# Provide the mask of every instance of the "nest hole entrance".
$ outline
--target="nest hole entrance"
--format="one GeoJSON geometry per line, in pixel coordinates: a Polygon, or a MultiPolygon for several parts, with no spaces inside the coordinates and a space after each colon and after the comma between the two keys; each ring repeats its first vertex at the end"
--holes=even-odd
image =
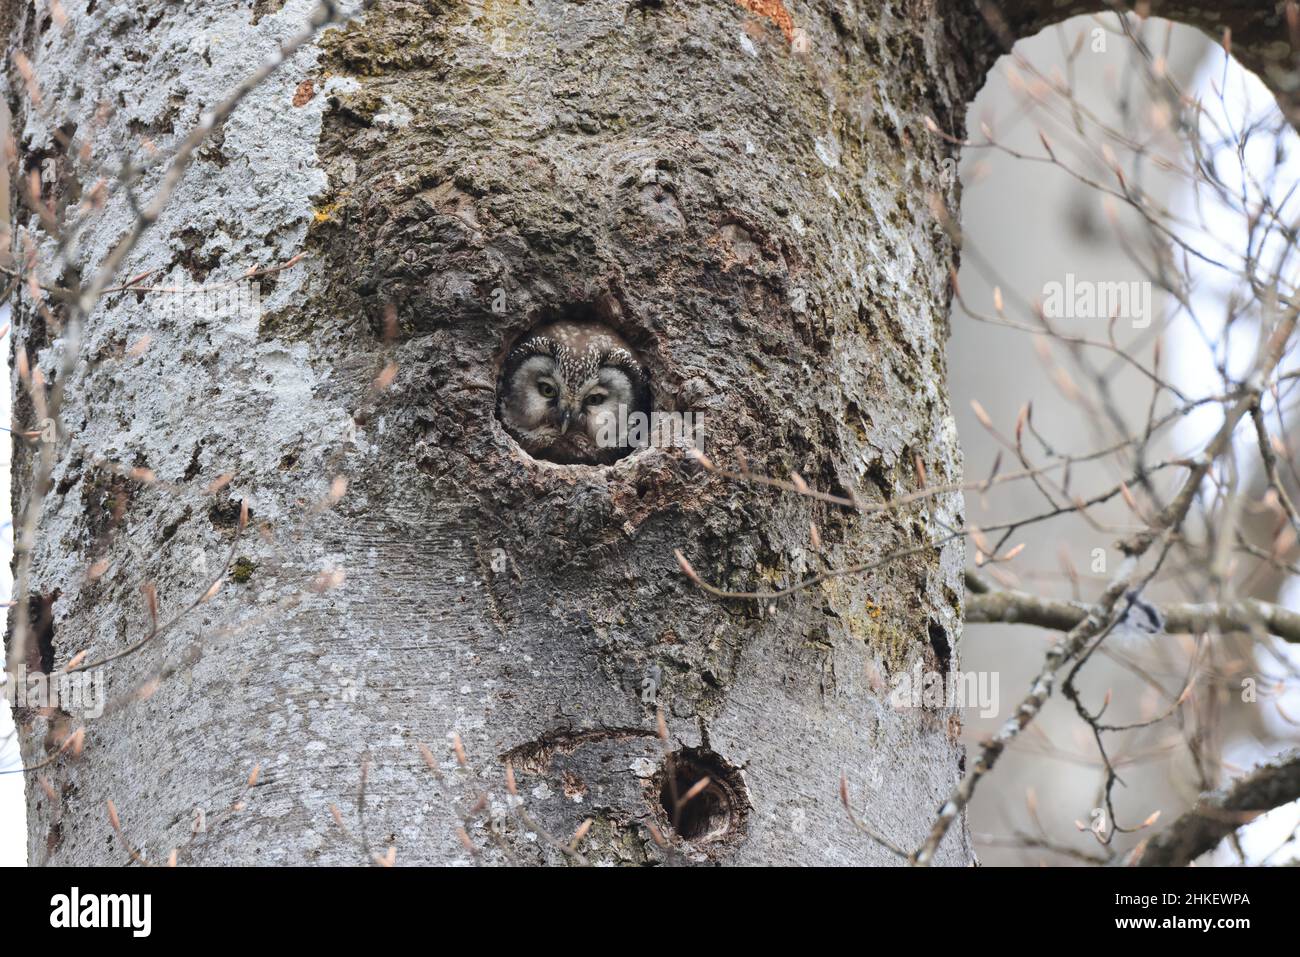
{"type": "Polygon", "coordinates": [[[661,361],[645,332],[625,322],[617,305],[598,302],[571,304],[563,308],[546,310],[534,317],[528,328],[503,345],[497,364],[496,415],[508,436],[532,459],[564,465],[610,466],[645,448],[646,424],[663,402],[661,361]]]}
{"type": "Polygon", "coordinates": [[[743,782],[738,771],[713,752],[702,749],[685,749],[669,755],[664,762],[658,796],[660,810],[671,831],[684,841],[697,844],[739,838],[748,807],[743,782]]]}

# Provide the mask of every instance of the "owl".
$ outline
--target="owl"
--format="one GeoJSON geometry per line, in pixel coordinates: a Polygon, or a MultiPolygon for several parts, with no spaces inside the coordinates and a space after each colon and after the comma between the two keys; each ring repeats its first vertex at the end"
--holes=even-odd
{"type": "Polygon", "coordinates": [[[631,451],[617,439],[627,433],[626,420],[633,413],[648,411],[648,374],[624,340],[611,329],[597,322],[559,321],[538,328],[515,347],[507,358],[499,399],[499,415],[507,430],[530,455],[559,463],[610,464],[631,451]]]}

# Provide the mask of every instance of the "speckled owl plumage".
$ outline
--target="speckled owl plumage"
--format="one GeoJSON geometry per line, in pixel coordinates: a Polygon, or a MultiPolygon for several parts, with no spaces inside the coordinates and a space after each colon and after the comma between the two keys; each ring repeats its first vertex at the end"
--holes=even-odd
{"type": "Polygon", "coordinates": [[[539,328],[512,349],[506,360],[499,400],[499,414],[507,430],[531,455],[562,463],[608,464],[627,454],[628,449],[599,446],[598,429],[609,424],[609,416],[645,410],[648,403],[647,373],[633,352],[617,333],[600,323],[573,320],[555,322],[539,328]]]}
{"type": "Polygon", "coordinates": [[[580,353],[563,344],[545,336],[532,336],[512,350],[508,362],[515,365],[533,355],[548,355],[556,360],[562,377],[571,384],[579,384],[591,378],[605,365],[623,369],[639,384],[644,380],[644,371],[630,352],[623,347],[616,347],[600,352],[588,351],[580,353]]]}

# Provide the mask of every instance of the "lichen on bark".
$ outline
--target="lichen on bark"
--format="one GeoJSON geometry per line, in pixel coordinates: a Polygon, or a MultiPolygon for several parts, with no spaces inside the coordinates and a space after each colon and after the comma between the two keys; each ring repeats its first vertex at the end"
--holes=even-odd
{"type": "MultiPolygon", "coordinates": [[[[491,677],[511,690],[465,739],[471,753],[503,756],[559,728],[653,727],[653,710],[640,700],[643,677],[655,668],[673,740],[709,748],[743,769],[755,809],[747,841],[731,847],[729,860],[799,859],[807,841],[791,829],[791,772],[819,797],[806,812],[844,859],[872,857],[835,807],[839,772],[895,763],[880,751],[914,753],[907,783],[893,784],[930,804],[957,773],[959,747],[944,719],[890,711],[869,679],[932,658],[931,621],[956,643],[959,546],[948,546],[775,603],[716,602],[689,585],[671,556],[680,547],[704,577],[730,588],[781,587],[818,570],[940,539],[959,522],[950,499],[862,518],[711,477],[678,453],[650,449],[609,468],[557,467],[529,460],[493,418],[494,390],[503,349],[538,322],[573,311],[601,316],[650,357],[659,405],[704,414],[708,454],[727,463],[741,455],[772,474],[798,473],[817,487],[879,504],[931,482],[957,478],[956,442],[941,385],[950,244],[927,208],[938,157],[932,140],[915,141],[919,115],[953,115],[933,31],[920,22],[844,13],[806,30],[819,55],[793,52],[780,27],[734,3],[633,8],[566,4],[451,6],[391,2],[327,38],[322,68],[330,108],[322,135],[331,213],[310,238],[333,280],[319,298],[365,350],[395,335],[399,399],[386,408],[379,498],[402,496],[407,512],[466,536],[482,567],[497,548],[509,555],[511,575],[483,575],[482,597],[505,645],[491,677]],[[819,525],[824,553],[809,546],[809,523],[819,525]],[[520,671],[509,659],[547,663],[520,671]]],[[[604,817],[627,825],[651,813],[641,792],[624,793],[605,780],[604,817]]],[[[548,807],[542,817],[564,834],[584,812],[548,807]]],[[[557,792],[555,768],[521,771],[529,786],[557,792]]],[[[634,766],[658,746],[639,737],[615,764],[634,766]]]]}

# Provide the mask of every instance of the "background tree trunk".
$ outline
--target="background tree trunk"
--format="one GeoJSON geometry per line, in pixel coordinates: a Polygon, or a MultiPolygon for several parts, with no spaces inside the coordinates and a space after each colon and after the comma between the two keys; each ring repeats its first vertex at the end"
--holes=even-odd
{"type": "MultiPolygon", "coordinates": [[[[261,318],[237,322],[159,311],[154,293],[115,292],[93,313],[72,381],[30,584],[50,618],[35,652],[59,667],[84,649],[92,660],[122,650],[149,631],[141,585],[156,586],[164,619],[196,598],[230,553],[223,589],[142,651],[108,665],[109,712],[89,725],[84,757],[56,761],[28,791],[32,863],[125,863],[104,808],[113,800],[126,835],[146,856],[204,863],[354,863],[395,846],[398,862],[469,862],[465,840],[488,861],[561,861],[564,841],[590,816],[581,852],[592,862],[889,863],[899,860],[856,830],[838,801],[842,773],[857,813],[902,848],[916,847],[962,772],[955,710],[891,708],[883,688],[903,670],[955,668],[961,604],[960,496],[938,496],[866,515],[710,475],[676,449],[646,449],[606,469],[533,462],[494,417],[498,365],[519,335],[546,318],[595,316],[619,327],[651,365],[656,409],[703,412],[708,454],[876,505],[961,476],[943,353],[954,250],[931,205],[957,209],[943,141],[924,132],[923,116],[956,135],[997,44],[973,13],[942,14],[934,3],[620,2],[381,0],[289,61],[210,139],[168,210],[122,269],[121,281],[151,269],[150,283],[217,282],[306,257],[260,279],[261,318]],[[682,574],[674,548],[708,581],[743,592],[778,589],[819,571],[915,550],[866,574],[832,579],[778,601],[714,600],[682,574]],[[665,806],[670,765],[682,789],[706,774],[714,783],[675,823],[665,806]],[[644,687],[655,675],[674,760],[668,763],[644,687]],[[240,814],[222,815],[256,764],[263,769],[240,814]],[[508,799],[504,765],[513,766],[520,799],[508,799]],[[239,507],[250,506],[253,528],[238,536],[239,507]],[[347,576],[336,588],[316,587],[335,568],[347,576]],[[211,820],[191,841],[196,810],[211,820]]],[[[46,113],[33,108],[14,69],[6,75],[22,174],[44,171],[44,201],[74,206],[92,181],[85,159],[60,150],[56,129],[88,140],[97,161],[165,149],[308,17],[304,0],[223,6],[75,3],[66,29],[27,3],[7,3],[0,26],[31,62],[46,113]]],[[[64,345],[24,292],[15,307],[16,348],[53,379],[64,345]]],[[[131,224],[131,207],[116,195],[80,242],[86,274],[131,224]]],[[[23,713],[27,762],[42,761],[60,721],[23,713]]],[[[32,446],[15,441],[15,514],[32,494],[32,446]]],[[[974,858],[964,828],[949,835],[936,862],[967,865],[974,858]]],[[[22,211],[17,226],[50,251],[35,218],[22,211]]],[[[36,412],[20,388],[14,415],[29,428],[36,412]]]]}

